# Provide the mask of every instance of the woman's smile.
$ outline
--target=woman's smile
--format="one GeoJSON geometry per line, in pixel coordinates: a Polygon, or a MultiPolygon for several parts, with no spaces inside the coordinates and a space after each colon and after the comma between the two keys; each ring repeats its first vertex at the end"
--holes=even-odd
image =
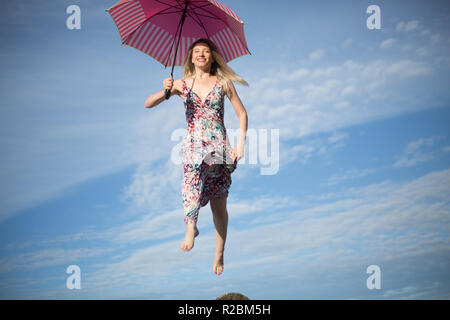
{"type": "Polygon", "coordinates": [[[208,46],[201,44],[199,44],[194,48],[193,53],[193,63],[198,63],[196,64],[203,66],[210,64],[208,63],[212,63],[211,58],[211,54],[210,50],[208,46]]]}

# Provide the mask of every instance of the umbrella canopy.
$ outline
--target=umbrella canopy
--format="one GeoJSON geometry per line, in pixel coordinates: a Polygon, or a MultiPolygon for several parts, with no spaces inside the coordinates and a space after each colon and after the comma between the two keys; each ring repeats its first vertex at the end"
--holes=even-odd
{"type": "Polygon", "coordinates": [[[182,66],[189,47],[194,42],[200,38],[207,38],[213,41],[223,58],[227,62],[243,55],[250,54],[246,41],[243,28],[243,21],[227,6],[215,0],[121,0],[117,4],[106,10],[112,17],[119,30],[122,44],[135,48],[152,57],[167,67],[172,65],[172,76],[174,66],[182,66]]]}

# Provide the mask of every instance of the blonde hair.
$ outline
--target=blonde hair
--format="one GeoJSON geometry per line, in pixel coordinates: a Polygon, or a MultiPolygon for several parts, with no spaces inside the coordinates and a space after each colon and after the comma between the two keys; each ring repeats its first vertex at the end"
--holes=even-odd
{"type": "Polygon", "coordinates": [[[194,65],[192,61],[193,50],[196,45],[200,43],[205,44],[210,48],[211,53],[214,60],[211,66],[210,74],[216,76],[221,84],[225,92],[231,97],[231,92],[228,85],[227,81],[231,81],[238,82],[247,86],[250,86],[246,81],[235,73],[227,64],[219,52],[217,48],[213,42],[210,39],[202,38],[191,44],[186,55],[184,62],[184,78],[188,78],[195,75],[195,69],[194,65]]]}

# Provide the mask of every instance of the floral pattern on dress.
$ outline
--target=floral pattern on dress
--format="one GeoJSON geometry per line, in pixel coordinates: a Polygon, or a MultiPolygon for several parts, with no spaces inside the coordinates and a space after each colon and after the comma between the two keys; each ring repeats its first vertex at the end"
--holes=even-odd
{"type": "Polygon", "coordinates": [[[233,151],[229,143],[224,122],[224,103],[225,95],[221,83],[217,80],[204,101],[187,85],[186,81],[182,78],[182,97],[184,102],[187,125],[187,132],[181,148],[182,152],[183,173],[182,190],[182,197],[185,214],[185,223],[197,222],[199,210],[208,203],[211,197],[227,197],[230,186],[232,182],[231,173],[236,169],[237,163],[233,161],[232,156],[233,151]]]}

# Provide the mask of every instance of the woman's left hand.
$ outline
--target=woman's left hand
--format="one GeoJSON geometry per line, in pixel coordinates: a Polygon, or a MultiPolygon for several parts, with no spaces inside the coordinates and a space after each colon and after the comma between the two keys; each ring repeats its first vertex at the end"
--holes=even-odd
{"type": "Polygon", "coordinates": [[[244,150],[243,148],[239,148],[236,146],[233,150],[233,160],[234,162],[238,162],[240,159],[244,157],[244,150]]]}

